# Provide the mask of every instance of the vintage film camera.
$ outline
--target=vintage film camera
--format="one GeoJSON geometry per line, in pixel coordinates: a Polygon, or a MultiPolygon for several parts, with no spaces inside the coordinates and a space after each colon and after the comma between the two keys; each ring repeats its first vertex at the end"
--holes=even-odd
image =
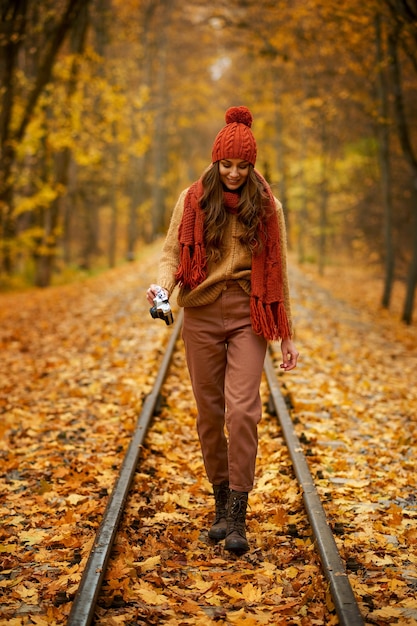
{"type": "Polygon", "coordinates": [[[167,325],[173,324],[174,319],[168,299],[164,291],[159,287],[155,297],[153,298],[154,306],[150,308],[150,313],[153,319],[159,318],[164,320],[167,325]]]}

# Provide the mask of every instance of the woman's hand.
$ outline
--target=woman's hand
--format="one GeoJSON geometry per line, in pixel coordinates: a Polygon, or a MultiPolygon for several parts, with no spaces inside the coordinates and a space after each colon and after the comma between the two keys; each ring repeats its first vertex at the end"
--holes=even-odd
{"type": "Polygon", "coordinates": [[[290,338],[282,339],[281,346],[281,350],[283,358],[283,363],[279,366],[286,371],[292,370],[296,367],[299,354],[293,342],[290,338]]]}
{"type": "Polygon", "coordinates": [[[149,303],[150,303],[152,307],[154,303],[153,300],[160,289],[166,294],[168,300],[169,293],[168,295],[168,293],[165,289],[156,284],[151,284],[146,293],[147,299],[149,303]]]}

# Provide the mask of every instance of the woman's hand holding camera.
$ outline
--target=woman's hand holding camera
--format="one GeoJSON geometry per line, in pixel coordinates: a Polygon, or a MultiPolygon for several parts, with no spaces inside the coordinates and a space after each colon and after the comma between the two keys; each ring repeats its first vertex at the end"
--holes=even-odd
{"type": "Polygon", "coordinates": [[[153,305],[154,303],[154,299],[161,290],[163,291],[166,296],[167,301],[169,297],[169,296],[168,292],[163,288],[158,285],[155,284],[151,284],[148,289],[146,293],[147,299],[149,303],[149,304],[153,305]]]}

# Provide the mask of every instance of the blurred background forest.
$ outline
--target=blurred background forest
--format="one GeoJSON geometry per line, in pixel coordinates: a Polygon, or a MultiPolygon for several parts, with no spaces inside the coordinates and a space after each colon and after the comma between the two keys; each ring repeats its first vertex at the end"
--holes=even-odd
{"type": "Polygon", "coordinates": [[[411,324],[417,277],[417,0],[211,0],[1,0],[0,56],[0,289],[32,284],[43,288],[80,270],[91,271],[134,258],[142,246],[164,234],[177,195],[209,165],[213,138],[224,123],[224,111],[231,105],[246,105],[252,110],[258,147],[257,165],[285,206],[290,247],[298,263],[314,263],[322,274],[330,263],[371,264],[381,278],[381,304],[388,309],[395,279],[406,284],[402,320],[411,324]]]}

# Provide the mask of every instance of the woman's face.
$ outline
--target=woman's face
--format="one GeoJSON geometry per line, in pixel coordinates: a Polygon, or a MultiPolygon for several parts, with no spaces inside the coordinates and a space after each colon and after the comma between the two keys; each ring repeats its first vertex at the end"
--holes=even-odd
{"type": "Polygon", "coordinates": [[[241,187],[246,181],[249,174],[249,162],[239,159],[223,159],[219,161],[219,172],[221,181],[226,188],[232,191],[235,191],[241,187]]]}

